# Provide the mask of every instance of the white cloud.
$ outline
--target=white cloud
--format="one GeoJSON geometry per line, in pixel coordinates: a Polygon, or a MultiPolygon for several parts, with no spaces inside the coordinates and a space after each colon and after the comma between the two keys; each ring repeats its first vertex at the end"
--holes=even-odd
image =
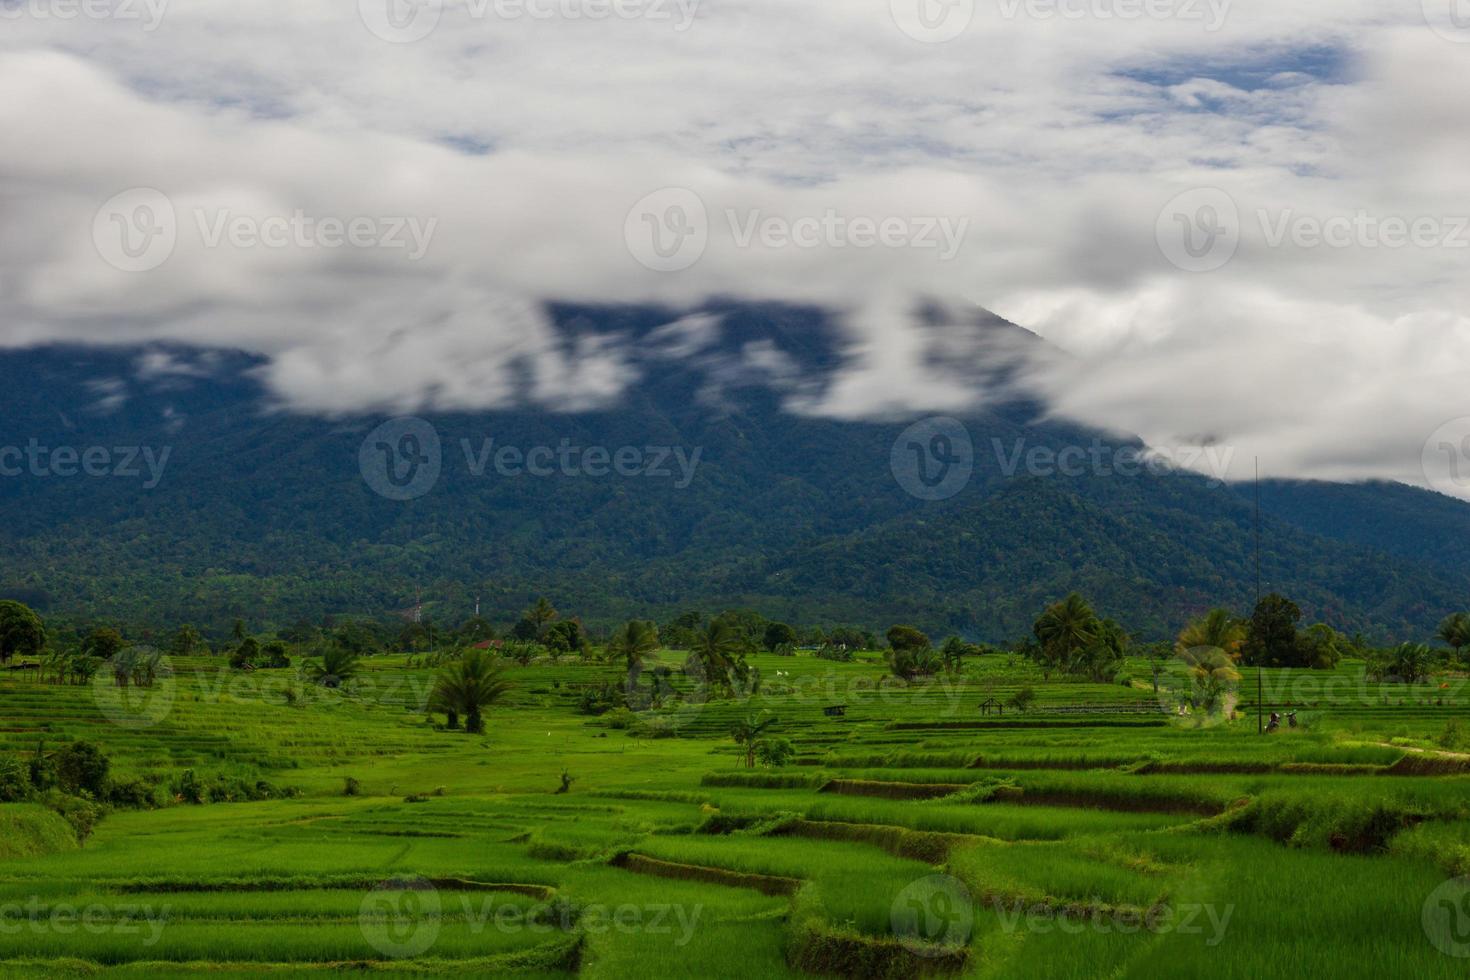
{"type": "MultiPolygon", "coordinates": [[[[1470,412],[1458,390],[1470,364],[1468,248],[1368,245],[1357,222],[1348,248],[1271,242],[1275,232],[1365,214],[1372,223],[1433,217],[1444,230],[1469,209],[1467,48],[1430,31],[1414,4],[1392,12],[1374,1],[1228,4],[1220,31],[1193,20],[1042,16],[1002,17],[1014,4],[982,5],[974,24],[946,45],[921,44],[896,29],[885,2],[751,0],[698,4],[693,22],[656,20],[474,17],[483,4],[447,3],[435,32],[415,44],[386,44],[365,28],[354,4],[198,2],[166,7],[154,31],[129,20],[6,19],[0,58],[0,110],[0,344],[169,342],[239,348],[265,355],[264,378],[283,403],[307,411],[493,407],[523,401],[559,410],[607,403],[637,378],[618,340],[560,337],[540,302],[655,302],[695,310],[711,296],[818,303],[842,313],[850,341],[845,370],[822,392],[792,389],[792,409],[850,417],[919,410],[960,411],[985,393],[985,363],[1019,353],[954,343],[955,333],[914,316],[921,297],[996,309],[1075,355],[1034,362],[1029,373],[1064,414],[1166,443],[1209,435],[1276,475],[1422,480],[1420,446],[1442,421],[1470,412]],[[1194,186],[1223,189],[1238,207],[1240,246],[1218,271],[1190,274],[1168,264],[1155,237],[1161,206],[1194,186]],[[648,270],[623,240],[630,206],[663,186],[694,190],[707,218],[704,252],[678,273],[648,270]],[[99,206],[132,187],[161,190],[176,218],[173,250],[150,271],[123,271],[104,261],[93,235],[99,206]],[[290,229],[283,247],[207,242],[212,228],[290,229]],[[321,220],[365,221],[376,247],[330,246],[321,220]],[[928,242],[942,223],[964,230],[952,260],[928,242]],[[415,221],[424,255],[387,245],[415,221]],[[894,233],[873,246],[854,221],[894,233]],[[809,229],[816,244],[781,244],[809,229]]],[[[786,385],[793,374],[777,349],[746,350],[738,375],[786,385]]],[[[696,317],[661,338],[679,356],[698,357],[712,324],[696,317]]]]}

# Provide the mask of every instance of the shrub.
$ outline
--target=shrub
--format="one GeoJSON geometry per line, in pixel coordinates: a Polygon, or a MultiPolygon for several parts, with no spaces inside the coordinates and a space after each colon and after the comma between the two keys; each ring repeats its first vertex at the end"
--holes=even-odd
{"type": "Polygon", "coordinates": [[[71,827],[77,838],[79,844],[84,844],[91,834],[101,815],[99,808],[93,803],[79,797],[69,795],[53,789],[47,792],[42,798],[42,802],[49,808],[61,816],[71,827]]]}
{"type": "Polygon", "coordinates": [[[602,715],[603,723],[613,730],[628,730],[636,721],[636,715],[626,708],[615,708],[602,715]]]}
{"type": "Polygon", "coordinates": [[[83,740],[72,743],[57,753],[54,759],[57,783],[66,792],[74,794],[87,793],[96,799],[105,795],[109,761],[96,746],[83,740]]]}
{"type": "Polygon", "coordinates": [[[361,784],[355,777],[347,776],[344,781],[344,788],[343,795],[351,797],[359,796],[361,793],[361,784]]]}
{"type": "Polygon", "coordinates": [[[147,809],[157,806],[155,785],[140,779],[132,779],[113,783],[108,787],[106,798],[109,804],[116,807],[147,809]]]}
{"type": "Polygon", "coordinates": [[[755,747],[756,759],[761,765],[771,767],[781,767],[787,765],[794,757],[796,753],[795,747],[789,739],[782,737],[775,737],[760,740],[755,747]]]}
{"type": "Polygon", "coordinates": [[[0,757],[0,803],[8,803],[21,802],[29,797],[32,789],[28,773],[24,765],[17,760],[6,757],[0,757]]]}

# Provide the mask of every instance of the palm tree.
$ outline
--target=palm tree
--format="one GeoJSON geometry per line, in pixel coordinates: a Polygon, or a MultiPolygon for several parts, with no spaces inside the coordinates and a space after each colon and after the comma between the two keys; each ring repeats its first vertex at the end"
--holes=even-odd
{"type": "Polygon", "coordinates": [[[1438,638],[1454,649],[1455,655],[1457,659],[1461,658],[1463,649],[1470,646],[1470,614],[1463,612],[1457,612],[1448,617],[1440,624],[1437,634],[1438,638]]]}
{"type": "Polygon", "coordinates": [[[733,623],[716,619],[704,630],[695,634],[689,657],[703,671],[707,684],[728,691],[731,687],[730,672],[736,668],[744,649],[744,641],[733,623]]]}
{"type": "Polygon", "coordinates": [[[308,673],[313,681],[329,688],[337,688],[357,674],[360,668],[360,658],[356,653],[340,646],[332,645],[322,650],[320,662],[311,663],[308,667],[308,673]]]}
{"type": "Polygon", "coordinates": [[[610,658],[625,660],[627,674],[634,679],[642,667],[644,659],[659,649],[660,642],[656,626],[652,622],[632,620],[614,632],[607,646],[607,653],[610,658]]]}
{"type": "Polygon", "coordinates": [[[1235,667],[1234,662],[1222,648],[1214,646],[1195,646],[1179,650],[1180,658],[1188,665],[1193,686],[1192,704],[1196,707],[1211,713],[1217,708],[1229,684],[1239,681],[1241,676],[1235,667]]]}
{"type": "Polygon", "coordinates": [[[1099,620],[1087,601],[1076,593],[1071,593],[1063,600],[1048,607],[1034,625],[1033,630],[1048,660],[1056,666],[1065,667],[1070,665],[1078,653],[1090,647],[1099,637],[1099,620]]]}
{"type": "Polygon", "coordinates": [[[466,733],[484,734],[483,710],[501,702],[514,685],[504,679],[500,667],[486,651],[472,650],[459,660],[443,668],[436,677],[429,701],[429,709],[445,712],[450,728],[457,727],[458,717],[463,713],[466,733]]]}
{"type": "Polygon", "coordinates": [[[778,721],[774,716],[765,718],[752,714],[732,725],[731,736],[737,744],[745,747],[746,768],[754,767],[754,759],[757,743],[764,732],[778,721]]]}
{"type": "Polygon", "coordinates": [[[1233,616],[1228,610],[1216,608],[1211,610],[1202,617],[1190,623],[1179,635],[1176,642],[1176,650],[1182,654],[1186,651],[1201,649],[1216,649],[1221,651],[1232,661],[1239,661],[1247,634],[1247,624],[1233,616]]]}
{"type": "Polygon", "coordinates": [[[1389,673],[1403,682],[1409,684],[1413,684],[1429,675],[1433,659],[1432,650],[1424,643],[1403,643],[1393,651],[1389,667],[1389,673]]]}

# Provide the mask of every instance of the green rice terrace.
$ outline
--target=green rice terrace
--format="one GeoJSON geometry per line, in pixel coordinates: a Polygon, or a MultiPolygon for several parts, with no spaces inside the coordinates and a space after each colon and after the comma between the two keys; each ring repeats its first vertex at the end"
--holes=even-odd
{"type": "Polygon", "coordinates": [[[838,663],[806,654],[749,656],[763,679],[758,694],[703,698],[678,670],[684,654],[663,649],[648,658],[680,695],[645,711],[585,711],[588,692],[624,684],[622,667],[587,659],[506,664],[509,689],[474,736],[427,715],[436,657],[366,656],[353,682],[331,689],[293,668],[232,671],[219,656],[180,656],[150,688],[51,683],[28,669],[0,676],[0,757],[14,765],[86,741],[107,753],[112,783],[168,788],[141,807],[115,807],[89,833],[38,801],[0,805],[0,977],[185,976],[207,971],[292,974],[347,969],[402,974],[622,977],[957,976],[1463,977],[1470,952],[1470,906],[1456,877],[1470,872],[1470,758],[1444,747],[1470,697],[1463,677],[1447,673],[1415,685],[1372,682],[1357,659],[1328,670],[1244,670],[1231,718],[1212,723],[1177,712],[1147,659],[1127,659],[1124,685],[1052,676],[1006,653],[970,658],[961,669],[901,682],[877,653],[838,663]],[[1257,732],[1257,689],[1268,711],[1292,718],[1265,735],[1257,732]]]}

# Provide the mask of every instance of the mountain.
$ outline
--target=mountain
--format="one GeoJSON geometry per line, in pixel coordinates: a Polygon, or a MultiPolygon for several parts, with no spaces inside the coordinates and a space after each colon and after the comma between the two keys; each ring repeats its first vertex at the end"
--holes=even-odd
{"type": "MultiPolygon", "coordinates": [[[[696,311],[558,306],[548,310],[569,346],[588,339],[620,345],[640,377],[616,405],[569,411],[538,409],[423,414],[427,426],[378,432],[386,417],[325,418],[292,414],[273,404],[260,382],[258,357],[222,350],[51,347],[0,352],[0,411],[9,424],[0,440],[0,590],[67,622],[102,618],[154,627],[187,621],[220,631],[239,615],[257,629],[324,614],[382,616],[412,605],[421,589],[426,610],[442,622],[464,619],[480,596],[487,613],[506,620],[540,593],[592,623],[745,605],[791,621],[885,627],[896,620],[996,641],[1021,635],[1044,603],[1076,588],[1145,639],[1169,636],[1190,616],[1216,603],[1247,612],[1256,587],[1252,502],[1237,489],[1183,472],[1087,467],[1073,476],[1027,469],[1024,454],[1084,450],[1114,464],[1140,444],[1043,418],[1042,406],[1015,385],[1014,359],[1041,340],[998,318],[932,312],[924,327],[937,374],[980,383],[997,397],[959,419],[974,448],[973,472],[958,493],[936,500],[911,465],[937,476],[949,429],[898,441],[914,418],[874,421],[812,414],[844,360],[843,334],[821,310],[718,302],[696,311]],[[533,447],[548,447],[550,476],[507,465],[533,447]],[[388,476],[419,475],[431,488],[408,500],[388,476]],[[426,441],[438,437],[438,477],[431,480],[426,441]],[[30,472],[41,447],[75,449],[46,461],[30,472]],[[568,466],[558,453],[604,447],[568,466]]],[[[1408,487],[1279,482],[1263,485],[1263,585],[1294,597],[1310,618],[1377,637],[1420,635],[1470,598],[1470,574],[1453,558],[1470,506],[1408,487]]]]}

